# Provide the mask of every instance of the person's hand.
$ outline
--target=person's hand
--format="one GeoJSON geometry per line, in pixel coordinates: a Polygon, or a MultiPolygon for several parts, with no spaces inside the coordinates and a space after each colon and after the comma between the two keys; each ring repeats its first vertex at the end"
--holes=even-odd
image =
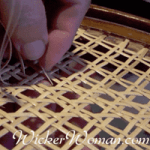
{"type": "Polygon", "coordinates": [[[47,70],[50,70],[60,59],[63,55],[70,47],[73,39],[78,28],[90,4],[90,0],[47,0],[46,8],[47,8],[46,12],[42,0],[0,0],[0,4],[1,20],[4,26],[7,30],[9,35],[10,35],[14,45],[19,52],[20,52],[24,59],[35,60],[39,59],[40,64],[47,70]],[[47,29],[47,20],[50,28],[47,29]],[[46,13],[47,11],[47,19],[46,17],[46,13]]]}

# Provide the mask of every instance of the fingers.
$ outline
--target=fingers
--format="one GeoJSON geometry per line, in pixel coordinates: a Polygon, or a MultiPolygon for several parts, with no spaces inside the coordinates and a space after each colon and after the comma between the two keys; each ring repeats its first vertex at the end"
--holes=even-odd
{"type": "Polygon", "coordinates": [[[63,55],[69,48],[72,42],[73,38],[73,36],[71,36],[69,32],[61,30],[56,30],[52,31],[49,35],[49,39],[48,37],[49,43],[48,48],[46,52],[42,57],[40,60],[40,63],[47,71],[51,69],[53,66],[54,65],[60,60],[63,55]]]}
{"type": "Polygon", "coordinates": [[[51,5],[49,6],[51,11],[55,11],[55,13],[51,13],[48,19],[50,22],[50,30],[48,40],[49,42],[48,47],[46,51],[40,60],[41,65],[47,70],[50,70],[60,59],[69,48],[71,45],[72,41],[79,26],[90,4],[90,0],[60,0],[49,4],[51,5]]]}
{"type": "Polygon", "coordinates": [[[62,0],[52,1],[53,5],[50,4],[49,9],[51,13],[50,18],[52,19],[47,19],[51,21],[51,25],[49,37],[47,31],[47,25],[45,11],[44,7],[41,0],[10,0],[9,2],[6,0],[1,0],[1,14],[2,21],[5,26],[8,30],[8,33],[12,38],[13,43],[17,50],[21,53],[24,58],[32,60],[38,59],[42,56],[40,62],[46,70],[50,70],[53,65],[59,61],[62,56],[69,48],[71,44],[74,37],[75,33],[81,22],[90,4],[90,0],[62,0]],[[45,53],[45,46],[49,41],[48,47],[45,53]],[[11,21],[9,25],[10,19],[11,21]]]}
{"type": "Polygon", "coordinates": [[[5,0],[1,0],[0,3],[0,9],[2,21],[4,25],[8,30],[9,35],[10,35],[14,45],[18,51],[22,54],[23,57],[27,59],[34,60],[39,59],[44,53],[46,44],[48,43],[48,37],[47,24],[45,12],[45,9],[41,0],[9,0],[11,1],[5,0]],[[7,28],[10,21],[11,20],[10,24],[9,29],[7,28]]]}

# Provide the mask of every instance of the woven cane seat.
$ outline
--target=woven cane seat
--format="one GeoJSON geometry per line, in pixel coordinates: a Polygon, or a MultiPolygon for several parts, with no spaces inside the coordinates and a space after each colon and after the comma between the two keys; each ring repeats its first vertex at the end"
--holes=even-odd
{"type": "Polygon", "coordinates": [[[146,149],[150,149],[150,142],[132,144],[130,139],[135,138],[146,138],[150,137],[150,54],[148,46],[138,42],[100,30],[88,28],[80,27],[74,39],[73,44],[69,51],[65,54],[61,60],[48,74],[53,82],[53,86],[48,86],[40,82],[45,78],[43,72],[36,61],[32,63],[25,62],[25,67],[26,75],[22,73],[20,62],[18,61],[9,64],[2,72],[1,76],[4,82],[9,83],[9,85],[4,85],[1,81],[0,100],[0,150],[6,150],[10,149],[15,150],[53,150],[57,149],[70,150],[76,150],[88,148],[92,150],[105,149],[130,150],[134,149],[139,150],[146,149]],[[35,139],[46,138],[47,134],[52,138],[65,138],[68,133],[68,138],[59,143],[47,143],[43,144],[35,143],[35,139]],[[29,144],[24,145],[21,139],[18,143],[20,133],[22,130],[22,134],[27,136],[25,140],[26,143],[30,141],[34,133],[34,138],[29,144]],[[121,138],[120,143],[110,144],[111,138],[121,138]],[[92,138],[105,138],[105,142],[99,141],[95,144],[92,138]],[[79,135],[78,144],[71,140],[75,132],[75,136],[79,135]],[[127,138],[130,138],[127,143],[125,143],[127,138]],[[85,138],[90,140],[83,142],[85,138]],[[14,134],[15,139],[12,139],[14,134]]]}

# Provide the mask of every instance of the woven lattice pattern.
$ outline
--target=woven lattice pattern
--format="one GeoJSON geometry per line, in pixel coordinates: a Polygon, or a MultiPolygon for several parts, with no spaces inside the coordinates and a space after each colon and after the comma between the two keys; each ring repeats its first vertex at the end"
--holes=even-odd
{"type": "Polygon", "coordinates": [[[14,86],[7,86],[2,88],[0,94],[0,147],[1,150],[11,149],[16,150],[39,150],[64,149],[62,150],[72,149],[76,150],[88,148],[92,150],[101,149],[107,149],[130,150],[135,149],[139,150],[144,149],[150,149],[150,142],[142,144],[141,143],[133,144],[123,144],[127,138],[146,138],[150,137],[150,64],[149,49],[145,46],[139,43],[101,31],[97,31],[92,29],[88,29],[80,28],[77,33],[74,40],[73,45],[69,51],[64,56],[60,62],[54,67],[52,71],[48,73],[54,85],[50,87],[39,82],[45,78],[37,62],[32,63],[26,62],[26,75],[22,74],[20,63],[18,62],[9,65],[2,71],[2,80],[13,85],[14,86]],[[53,139],[57,137],[60,138],[65,138],[68,132],[70,131],[69,138],[64,140],[58,144],[50,143],[46,142],[45,144],[35,144],[36,137],[41,138],[46,138],[47,134],[53,139]],[[105,138],[106,140],[110,138],[121,138],[120,143],[100,142],[89,144],[88,141],[83,143],[84,138],[88,139],[93,138],[105,138]],[[22,134],[27,135],[25,142],[29,142],[32,137],[31,129],[34,131],[35,137],[30,144],[24,145],[22,141],[20,141],[16,144],[19,139],[19,129],[23,132],[22,134]],[[78,141],[82,143],[78,146],[76,142],[71,142],[74,133],[70,130],[74,130],[76,135],[81,135],[78,141]],[[13,134],[17,132],[14,139],[12,138],[13,134]],[[87,131],[87,134],[83,131],[87,131]]]}

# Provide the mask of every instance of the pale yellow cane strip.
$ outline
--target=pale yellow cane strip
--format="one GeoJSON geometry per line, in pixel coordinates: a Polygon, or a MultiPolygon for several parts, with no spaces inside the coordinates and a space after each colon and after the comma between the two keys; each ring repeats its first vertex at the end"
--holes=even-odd
{"type": "MultiPolygon", "coordinates": [[[[15,102],[19,102],[20,100],[15,97],[16,95],[15,96],[11,90],[12,94],[10,94],[10,91],[8,94],[9,89],[12,90],[9,88],[7,88],[7,90],[1,87],[1,91],[6,95],[3,96],[6,96],[10,99],[15,102]]],[[[22,88],[21,90],[20,88],[19,93],[22,92],[22,88]]],[[[16,89],[16,91],[17,91],[17,90],[16,89]]]]}
{"type": "Polygon", "coordinates": [[[4,146],[0,145],[0,149],[5,150],[9,150],[4,147],[4,146]]]}
{"type": "Polygon", "coordinates": [[[35,106],[37,105],[37,104],[36,100],[26,96],[20,93],[16,95],[18,96],[25,101],[29,102],[30,103],[35,106]]]}
{"type": "MultiPolygon", "coordinates": [[[[47,130],[50,130],[50,135],[55,134],[55,132],[59,131],[65,134],[71,130],[75,130],[83,136],[83,130],[89,131],[93,126],[94,128],[88,133],[88,137],[94,136],[100,132],[105,132],[110,136],[116,138],[120,138],[123,143],[127,137],[135,137],[139,135],[139,133],[144,131],[149,132],[150,127],[149,122],[150,109],[149,85],[150,78],[149,73],[150,75],[149,69],[145,72],[136,67],[140,63],[150,68],[149,62],[146,58],[147,52],[149,51],[141,46],[134,50],[130,50],[130,41],[119,37],[118,41],[111,41],[112,39],[104,33],[93,34],[82,29],[78,31],[77,35],[75,36],[74,49],[66,54],[62,59],[66,59],[65,61],[57,65],[55,69],[47,75],[51,76],[56,85],[52,87],[49,87],[40,83],[29,86],[32,90],[37,92],[38,94],[37,98],[32,98],[23,94],[27,89],[19,87],[6,88],[6,92],[7,92],[20,99],[24,104],[15,112],[8,115],[15,119],[12,125],[21,129],[28,133],[30,132],[30,128],[24,125],[23,121],[32,118],[42,120],[43,124],[36,130],[36,134],[40,134],[39,137],[46,136],[47,130]],[[101,111],[95,113],[90,110],[83,109],[90,104],[95,104],[96,106],[101,108],[101,111]],[[80,118],[86,121],[86,125],[80,128],[80,124],[69,122],[73,118],[80,118]],[[46,106],[51,104],[55,104],[61,108],[57,113],[46,106]],[[146,97],[146,103],[139,103],[136,98],[143,98],[146,97]],[[123,127],[111,123],[116,122],[116,118],[120,120],[123,127]],[[115,66],[117,69],[110,70],[109,65],[115,66]],[[122,91],[120,91],[115,87],[123,87],[122,91]],[[127,58],[124,60],[117,58],[121,56],[121,58],[127,58]],[[85,42],[81,43],[82,37],[85,42]],[[93,55],[94,60],[90,60],[90,59],[93,55]],[[108,50],[103,52],[103,48],[108,50]],[[78,65],[83,67],[78,69],[78,65]],[[30,102],[34,102],[36,106],[35,106],[30,102]],[[132,81],[132,77],[136,79],[132,81]],[[57,72],[60,68],[60,73],[57,72]],[[100,46],[99,50],[96,49],[100,46]],[[86,60],[86,54],[88,58],[86,60]],[[66,76],[63,76],[65,72],[66,76]]],[[[26,80],[19,76],[18,72],[13,70],[10,76],[20,80],[20,84],[32,83],[38,76],[41,71],[27,77],[26,80]]],[[[105,149],[125,149],[129,146],[127,144],[121,145],[117,148],[117,144],[112,146],[105,144],[101,144],[99,145],[105,149]]],[[[1,114],[0,116],[1,120],[1,125],[6,124],[9,120],[1,114]]],[[[73,144],[69,145],[67,140],[61,148],[69,149],[73,144]]],[[[61,149],[53,144],[46,144],[46,146],[52,149],[61,149]]],[[[79,146],[75,145],[74,149],[82,148],[87,145],[83,145],[79,146]]],[[[91,150],[96,147],[92,145],[88,146],[91,150]]],[[[139,149],[138,145],[134,146],[130,145],[136,149],[139,149]]],[[[7,127],[7,131],[3,132],[4,136],[8,131],[8,125],[7,127]]],[[[30,144],[30,148],[35,148],[33,144],[30,144]]],[[[23,145],[19,145],[19,148],[23,148],[23,145]]],[[[148,148],[148,146],[144,146],[144,148],[148,148]]],[[[0,101],[3,102],[4,98],[0,101]]],[[[4,80],[6,80],[5,76],[4,80]]]]}

